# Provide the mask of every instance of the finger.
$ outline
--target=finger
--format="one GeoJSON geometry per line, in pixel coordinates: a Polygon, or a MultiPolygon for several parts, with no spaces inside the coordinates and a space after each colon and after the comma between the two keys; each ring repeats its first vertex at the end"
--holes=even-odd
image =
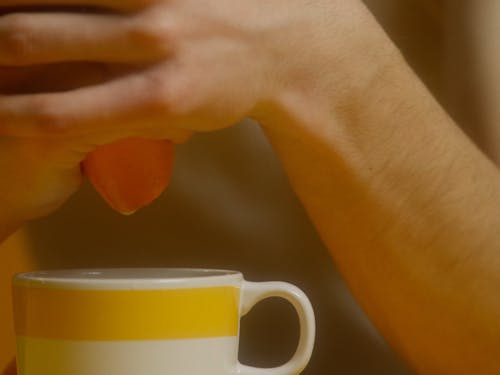
{"type": "Polygon", "coordinates": [[[67,92],[29,95],[7,96],[0,96],[0,134],[21,137],[49,137],[83,135],[97,133],[120,137],[141,135],[168,138],[167,134],[183,139],[188,132],[182,129],[180,118],[173,96],[165,85],[147,76],[138,74],[93,87],[87,87],[67,92]]]}
{"type": "Polygon", "coordinates": [[[111,9],[123,11],[127,11],[141,8],[148,4],[153,2],[153,0],[150,1],[146,0],[2,0],[0,3],[0,10],[4,9],[24,7],[39,6],[48,7],[46,6],[63,7],[94,7],[106,9],[111,9]]]}
{"type": "Polygon", "coordinates": [[[164,28],[154,28],[120,15],[57,13],[15,13],[0,17],[0,65],[21,66],[59,62],[81,61],[133,63],[151,61],[160,57],[165,57],[168,52],[167,33],[164,28]]]}

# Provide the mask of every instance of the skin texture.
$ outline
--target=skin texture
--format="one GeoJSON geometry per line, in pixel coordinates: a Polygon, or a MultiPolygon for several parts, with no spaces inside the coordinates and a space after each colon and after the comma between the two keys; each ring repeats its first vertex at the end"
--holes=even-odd
{"type": "MultiPolygon", "coordinates": [[[[390,342],[420,374],[488,374],[500,372],[500,299],[498,295],[499,274],[500,174],[494,165],[467,139],[419,81],[377,23],[360,2],[331,1],[275,0],[256,6],[254,1],[209,0],[202,3],[194,0],[98,1],[87,2],[111,10],[105,14],[70,12],[14,13],[0,18],[0,44],[6,46],[0,60],[16,70],[47,62],[91,61],[104,71],[94,85],[76,85],[76,90],[0,96],[0,180],[17,182],[0,184],[0,198],[7,209],[0,214],[0,228],[13,228],[30,219],[48,214],[76,190],[80,180],[79,162],[96,146],[131,136],[184,140],[192,133],[222,129],[247,116],[258,119],[289,175],[290,181],[357,299],[390,342]],[[130,64],[126,71],[109,67],[119,63],[130,64]],[[30,191],[16,188],[22,182],[30,191]]],[[[32,0],[9,0],[1,6],[46,3],[32,0]]]]}

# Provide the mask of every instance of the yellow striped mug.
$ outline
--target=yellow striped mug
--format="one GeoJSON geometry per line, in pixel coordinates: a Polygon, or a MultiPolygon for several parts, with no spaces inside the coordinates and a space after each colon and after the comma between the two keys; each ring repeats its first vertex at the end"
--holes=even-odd
{"type": "Polygon", "coordinates": [[[310,302],[302,291],[290,284],[282,282],[269,282],[257,283],[245,281],[241,273],[233,271],[194,269],[97,269],[44,271],[20,274],[15,277],[13,283],[15,326],[17,338],[17,358],[19,375],[295,375],[303,370],[310,358],[314,344],[315,326],[314,314],[310,302]],[[238,363],[239,321],[258,301],[269,297],[281,297],[291,302],[298,312],[301,330],[298,348],[292,359],[280,367],[269,369],[258,369],[238,363]]]}

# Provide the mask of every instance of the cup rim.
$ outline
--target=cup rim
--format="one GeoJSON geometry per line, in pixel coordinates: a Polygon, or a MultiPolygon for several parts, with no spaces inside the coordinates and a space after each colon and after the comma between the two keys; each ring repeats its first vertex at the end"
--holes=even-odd
{"type": "Polygon", "coordinates": [[[73,289],[154,289],[228,285],[243,281],[243,275],[238,271],[221,269],[199,268],[183,268],[169,267],[167,268],[83,268],[44,270],[16,274],[13,279],[13,285],[17,286],[38,287],[51,287],[73,289]]]}

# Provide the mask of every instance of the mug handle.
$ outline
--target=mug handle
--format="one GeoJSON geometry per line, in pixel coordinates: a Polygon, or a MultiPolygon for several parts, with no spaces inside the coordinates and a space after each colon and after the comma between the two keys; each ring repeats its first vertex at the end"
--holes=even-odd
{"type": "Polygon", "coordinates": [[[236,373],[238,375],[294,375],[299,374],[305,368],[311,357],[314,345],[315,335],[315,318],[312,306],[306,295],[298,288],[291,284],[283,282],[250,282],[244,281],[242,288],[242,308],[241,315],[244,316],[259,302],[267,298],[274,297],[282,298],[290,302],[298,313],[300,325],[300,334],[299,343],[295,353],[291,360],[283,365],[278,367],[265,369],[246,366],[239,363],[236,373]]]}

